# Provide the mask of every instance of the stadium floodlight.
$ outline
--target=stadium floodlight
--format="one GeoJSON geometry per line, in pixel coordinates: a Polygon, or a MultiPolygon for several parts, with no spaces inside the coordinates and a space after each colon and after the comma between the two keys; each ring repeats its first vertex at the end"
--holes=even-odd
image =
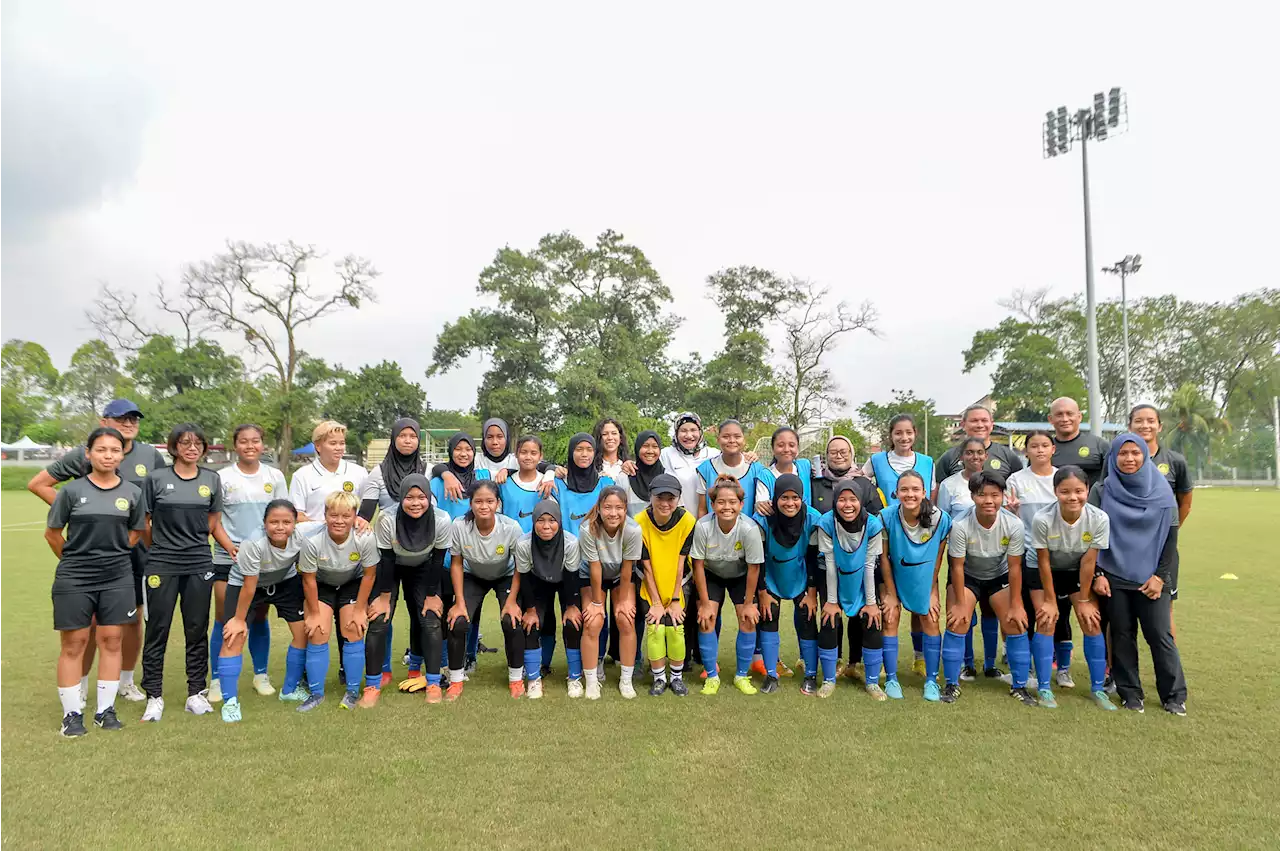
{"type": "Polygon", "coordinates": [[[1121,281],[1122,297],[1122,316],[1124,368],[1125,406],[1127,411],[1132,411],[1129,338],[1127,316],[1127,300],[1126,281],[1128,276],[1135,274],[1141,269],[1141,255],[1129,255],[1109,267],[1103,267],[1102,272],[1119,276],[1121,281]]]}
{"type": "Polygon", "coordinates": [[[1124,132],[1128,126],[1127,98],[1119,87],[1113,87],[1106,96],[1101,92],[1094,93],[1092,107],[1082,107],[1070,115],[1064,105],[1048,112],[1043,127],[1043,155],[1047,160],[1070,152],[1073,142],[1079,141],[1082,159],[1086,278],[1086,328],[1088,367],[1088,399],[1090,430],[1095,434],[1101,434],[1102,416],[1098,358],[1097,325],[1091,226],[1087,142],[1091,140],[1100,142],[1124,132]]]}

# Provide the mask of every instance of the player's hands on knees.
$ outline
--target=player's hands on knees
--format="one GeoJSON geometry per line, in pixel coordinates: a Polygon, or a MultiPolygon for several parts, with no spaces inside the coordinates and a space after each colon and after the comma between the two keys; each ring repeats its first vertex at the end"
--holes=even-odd
{"type": "Polygon", "coordinates": [[[514,625],[522,623],[523,615],[517,602],[510,596],[502,608],[500,617],[509,618],[511,623],[514,625]]]}
{"type": "Polygon", "coordinates": [[[328,618],[324,616],[318,611],[307,612],[304,617],[304,630],[311,643],[319,643],[318,639],[325,636],[328,618]]]}
{"type": "Polygon", "coordinates": [[[947,630],[957,634],[961,634],[968,631],[968,625],[966,622],[966,617],[961,613],[959,604],[953,606],[949,606],[946,615],[946,622],[947,630]]]}
{"type": "Polygon", "coordinates": [[[760,620],[760,611],[756,604],[752,602],[746,602],[738,607],[738,617],[740,628],[753,630],[760,620]]]}
{"type": "Polygon", "coordinates": [[[686,617],[686,611],[683,603],[679,600],[673,600],[666,606],[666,613],[672,620],[673,625],[682,625],[686,617]]]}
{"type": "Polygon", "coordinates": [[[833,626],[836,624],[841,613],[841,609],[839,605],[833,601],[829,601],[822,606],[821,613],[821,625],[825,626],[829,625],[833,626]]]}
{"type": "Polygon", "coordinates": [[[605,612],[603,603],[597,603],[594,601],[587,603],[583,611],[583,620],[584,628],[593,627],[602,627],[603,625],[605,612]]]}
{"type": "Polygon", "coordinates": [[[769,621],[772,619],[772,607],[775,601],[772,595],[766,590],[762,589],[758,594],[758,602],[759,606],[760,620],[769,621]]]}
{"type": "Polygon", "coordinates": [[[225,643],[230,644],[234,643],[238,640],[243,640],[247,635],[247,625],[245,620],[234,616],[225,622],[223,630],[223,639],[225,643]]]}
{"type": "Polygon", "coordinates": [[[1057,607],[1054,601],[1047,599],[1036,607],[1036,619],[1037,631],[1042,632],[1051,632],[1056,625],[1058,617],[1057,607]]]}
{"type": "MultiPolygon", "coordinates": [[[[1009,625],[1018,627],[1024,631],[1028,628],[1028,623],[1027,614],[1020,600],[1010,602],[1007,614],[1009,625]]],[[[1011,628],[1010,632],[1014,631],[1011,628]]]]}
{"type": "Polygon", "coordinates": [[[367,629],[368,622],[367,615],[367,607],[361,607],[357,605],[347,607],[347,613],[344,619],[343,627],[351,634],[355,635],[357,640],[363,637],[367,629]]]}
{"type": "Polygon", "coordinates": [[[380,617],[389,617],[390,613],[390,594],[379,594],[370,602],[367,608],[366,617],[369,622],[373,621],[380,617]]]}
{"type": "Polygon", "coordinates": [[[443,617],[443,600],[437,595],[425,597],[423,608],[420,614],[424,616],[430,611],[435,613],[439,617],[443,617]]]}
{"type": "Polygon", "coordinates": [[[877,629],[881,628],[882,620],[881,612],[878,606],[874,604],[868,604],[862,608],[861,614],[865,618],[868,625],[877,629]]]}
{"type": "Polygon", "coordinates": [[[698,603],[698,614],[697,618],[700,628],[708,629],[713,628],[717,613],[717,608],[715,604],[708,600],[703,600],[698,603]]]}
{"type": "Polygon", "coordinates": [[[619,624],[635,625],[636,605],[630,591],[621,599],[615,600],[614,607],[614,615],[619,624]]]}
{"type": "Polygon", "coordinates": [[[800,603],[800,606],[807,620],[813,620],[818,606],[816,589],[808,588],[800,603]]]}
{"type": "Polygon", "coordinates": [[[540,621],[535,608],[531,608],[525,611],[521,619],[521,623],[525,632],[529,633],[540,629],[540,621]]]}
{"type": "Polygon", "coordinates": [[[450,608],[448,614],[448,626],[451,630],[459,619],[465,619],[467,616],[466,606],[463,602],[459,601],[450,608]]]}
{"type": "Polygon", "coordinates": [[[941,613],[941,604],[940,597],[936,584],[931,591],[929,609],[928,615],[931,620],[935,622],[939,620],[941,613]]]}
{"type": "Polygon", "coordinates": [[[572,625],[576,628],[581,629],[583,625],[583,618],[580,606],[576,605],[571,605],[563,609],[563,623],[572,625]]]}
{"type": "Polygon", "coordinates": [[[1082,629],[1097,633],[1101,628],[1101,615],[1096,600],[1086,599],[1074,599],[1077,618],[1082,629]]]}
{"type": "Polygon", "coordinates": [[[662,619],[667,613],[660,601],[655,601],[650,607],[645,616],[646,623],[653,625],[657,625],[661,623],[662,619]]]}

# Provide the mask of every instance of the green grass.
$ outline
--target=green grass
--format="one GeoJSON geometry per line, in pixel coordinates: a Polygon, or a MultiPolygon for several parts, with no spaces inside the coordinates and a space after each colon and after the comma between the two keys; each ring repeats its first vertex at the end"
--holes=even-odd
{"type": "Polygon", "coordinates": [[[38,466],[25,466],[3,465],[0,469],[0,491],[26,491],[27,483],[44,467],[38,466]]]}
{"type": "MultiPolygon", "coordinates": [[[[54,562],[40,536],[41,508],[30,495],[3,494],[3,839],[13,847],[64,847],[72,837],[92,836],[96,846],[327,846],[373,840],[396,847],[448,840],[460,847],[779,846],[783,845],[916,847],[933,845],[1019,847],[1045,842],[1091,847],[1275,847],[1279,833],[1280,683],[1274,659],[1280,643],[1280,573],[1266,533],[1280,517],[1280,493],[1201,491],[1184,536],[1179,633],[1190,691],[1188,718],[1176,719],[1153,706],[1144,716],[1096,711],[1080,688],[1059,694],[1058,712],[1017,707],[996,684],[974,683],[954,707],[922,703],[919,677],[905,673],[906,702],[877,704],[844,682],[830,701],[801,698],[792,679],[777,696],[743,697],[728,686],[715,698],[621,700],[611,679],[604,701],[568,701],[560,671],[541,703],[509,701],[501,656],[487,655],[459,705],[427,707],[419,699],[388,692],[375,712],[340,713],[334,699],[313,716],[300,716],[274,698],[243,696],[245,720],[235,727],[185,714],[180,629],[170,650],[166,682],[169,709],[162,724],[142,727],[138,704],[121,704],[126,730],[113,736],[94,729],[81,741],[59,738],[49,591],[54,562]]],[[[281,682],[285,630],[276,622],[272,676],[281,682]]],[[[487,636],[499,636],[491,603],[484,624],[487,636]]],[[[731,628],[722,643],[722,665],[732,652],[731,628]]],[[[788,660],[794,657],[794,637],[783,637],[788,660]]],[[[398,621],[397,649],[406,636],[398,621]]],[[[1148,663],[1143,680],[1154,690],[1148,663]]]]}

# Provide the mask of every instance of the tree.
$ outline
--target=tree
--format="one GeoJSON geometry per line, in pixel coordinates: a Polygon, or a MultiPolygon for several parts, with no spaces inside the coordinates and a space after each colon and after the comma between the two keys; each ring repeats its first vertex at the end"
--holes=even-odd
{"type": "Polygon", "coordinates": [[[855,463],[861,464],[866,460],[868,453],[868,445],[867,440],[861,429],[857,427],[851,418],[840,418],[831,422],[832,436],[842,436],[849,440],[852,446],[855,463]]]}
{"type": "Polygon", "coordinates": [[[395,419],[406,416],[421,420],[425,404],[425,393],[419,385],[406,380],[398,363],[391,361],[383,361],[375,365],[362,366],[357,372],[347,374],[328,395],[323,407],[325,417],[339,421],[347,425],[349,445],[362,458],[370,439],[389,437],[389,429],[395,419]]]}
{"type": "Polygon", "coordinates": [[[767,364],[769,349],[764,336],[757,331],[749,330],[731,335],[726,341],[724,349],[706,365],[697,386],[685,396],[688,409],[698,412],[710,424],[728,418],[738,419],[749,429],[756,424],[773,418],[779,410],[779,389],[767,364]]]}
{"type": "Polygon", "coordinates": [[[891,448],[889,424],[893,417],[903,413],[912,415],[916,424],[916,439],[913,447],[914,451],[929,455],[936,460],[951,446],[945,420],[937,415],[934,399],[920,399],[912,390],[904,391],[894,389],[892,393],[892,399],[887,403],[866,402],[856,409],[864,431],[876,436],[883,449],[891,448]]]}
{"type": "Polygon", "coordinates": [[[1162,418],[1165,433],[1170,447],[1191,459],[1203,459],[1205,464],[1211,463],[1210,442],[1213,435],[1230,431],[1230,423],[1216,416],[1214,403],[1193,384],[1185,384],[1172,394],[1167,412],[1162,418]]]}
{"type": "Polygon", "coordinates": [[[123,378],[117,358],[105,341],[97,339],[82,344],[72,355],[68,370],[62,375],[61,384],[62,394],[70,412],[97,418],[107,401],[115,397],[121,386],[123,378]]]}
{"type": "Polygon", "coordinates": [[[255,245],[242,242],[227,242],[226,251],[207,261],[187,266],[183,276],[183,295],[196,309],[194,316],[218,329],[241,336],[255,353],[266,357],[275,379],[273,404],[280,405],[280,423],[277,441],[277,458],[283,467],[289,462],[293,428],[302,412],[295,390],[302,356],[297,334],[313,322],[345,307],[358,309],[364,300],[374,300],[373,282],[379,274],[368,259],[348,254],[333,264],[334,286],[326,290],[316,285],[311,277],[312,265],[325,256],[313,246],[289,242],[283,244],[269,243],[255,245]]]}
{"type": "Polygon", "coordinates": [[[855,314],[843,300],[829,310],[822,305],[830,290],[809,281],[796,281],[794,285],[801,294],[798,305],[783,316],[783,360],[786,367],[780,376],[784,413],[790,425],[799,428],[812,420],[819,419],[831,408],[843,405],[837,381],[825,363],[827,354],[834,350],[843,335],[860,329],[879,337],[875,324],[878,315],[870,302],[864,302],[855,314]]]}
{"type": "Polygon", "coordinates": [[[964,352],[964,373],[970,372],[975,368],[996,360],[997,364],[992,374],[992,396],[999,410],[1006,413],[1009,418],[1026,421],[1047,421],[1049,403],[1054,397],[1067,396],[1080,400],[1084,408],[1087,395],[1080,375],[1062,354],[1053,340],[1036,330],[1036,326],[1030,322],[1007,318],[994,329],[981,330],[974,335],[971,347],[964,352]]]}
{"type": "Polygon", "coordinates": [[[202,426],[211,442],[216,442],[227,436],[232,425],[231,416],[248,390],[243,365],[239,358],[227,354],[217,342],[207,339],[199,339],[184,347],[169,335],[154,335],[126,360],[125,367],[146,396],[147,414],[140,427],[140,435],[145,441],[160,442],[167,438],[168,429],[180,422],[194,422],[202,426]]]}
{"type": "Polygon", "coordinates": [[[722,311],[727,336],[744,331],[758,330],[780,318],[786,310],[805,296],[805,292],[795,279],[785,279],[771,271],[749,266],[739,266],[720,270],[708,276],[709,296],[722,311]]]}
{"type": "Polygon", "coordinates": [[[41,419],[50,408],[50,400],[56,396],[60,377],[44,347],[35,342],[14,339],[4,342],[0,358],[0,371],[3,383],[3,399],[0,417],[3,421],[3,435],[5,440],[15,440],[28,428],[41,419]]]}

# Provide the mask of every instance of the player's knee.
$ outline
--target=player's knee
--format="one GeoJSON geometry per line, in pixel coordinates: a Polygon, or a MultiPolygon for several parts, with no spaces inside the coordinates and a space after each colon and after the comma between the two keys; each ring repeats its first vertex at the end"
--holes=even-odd
{"type": "Polygon", "coordinates": [[[237,635],[236,637],[224,642],[223,647],[223,653],[220,655],[231,656],[240,655],[242,651],[245,642],[243,638],[237,635]]]}
{"type": "Polygon", "coordinates": [[[440,617],[433,611],[429,610],[426,615],[422,616],[420,622],[423,629],[432,634],[439,634],[442,627],[440,617]]]}
{"type": "MultiPolygon", "coordinates": [[[[883,613],[884,630],[887,632],[895,632],[898,628],[900,620],[900,610],[897,606],[886,608],[883,613]]],[[[918,631],[922,631],[922,627],[918,625],[919,620],[918,616],[913,616],[912,621],[913,630],[918,631]]]]}
{"type": "Polygon", "coordinates": [[[505,634],[506,633],[514,633],[520,631],[520,628],[516,621],[509,615],[504,614],[501,619],[501,626],[505,634]]]}

